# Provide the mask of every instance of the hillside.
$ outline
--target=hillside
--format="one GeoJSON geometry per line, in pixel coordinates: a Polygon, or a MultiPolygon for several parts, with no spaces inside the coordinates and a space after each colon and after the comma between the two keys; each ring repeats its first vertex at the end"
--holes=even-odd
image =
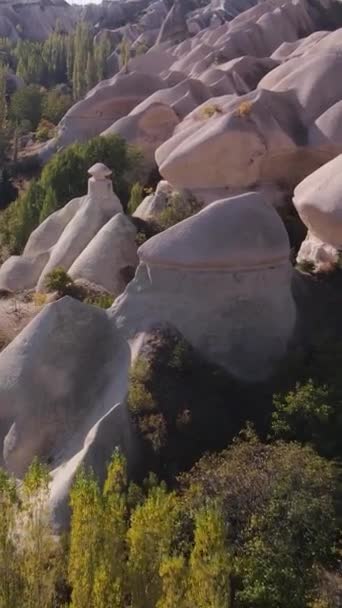
{"type": "Polygon", "coordinates": [[[341,510],[340,473],[342,324],[340,315],[342,275],[342,4],[336,0],[174,0],[119,0],[83,7],[45,0],[38,2],[0,2],[0,154],[1,164],[0,265],[0,498],[7,509],[0,517],[0,570],[10,547],[17,569],[7,570],[0,592],[4,607],[51,608],[337,608],[342,605],[340,533],[341,510]],[[43,537],[41,553],[31,549],[43,537]]]}

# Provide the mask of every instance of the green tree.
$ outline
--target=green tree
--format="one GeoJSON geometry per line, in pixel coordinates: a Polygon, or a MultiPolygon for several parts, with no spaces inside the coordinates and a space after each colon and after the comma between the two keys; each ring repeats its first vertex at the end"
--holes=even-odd
{"type": "Polygon", "coordinates": [[[97,81],[99,82],[107,77],[106,64],[107,66],[107,60],[113,50],[113,46],[111,42],[110,38],[107,32],[102,32],[99,40],[94,47],[94,55],[97,73],[97,81]]]}
{"type": "Polygon", "coordinates": [[[191,608],[188,596],[188,565],[184,556],[182,555],[176,555],[167,557],[163,560],[160,566],[159,573],[162,583],[162,591],[161,596],[157,603],[156,608],[191,608]]]}
{"type": "Polygon", "coordinates": [[[120,54],[121,66],[126,74],[127,72],[128,74],[128,66],[130,58],[130,45],[127,39],[123,38],[119,48],[120,48],[120,54]]]}
{"type": "Polygon", "coordinates": [[[220,509],[214,505],[202,507],[195,517],[195,533],[194,546],[190,558],[189,593],[191,604],[197,608],[229,608],[231,604],[230,599],[230,587],[231,559],[227,546],[224,520],[220,509]]]}
{"type": "Polygon", "coordinates": [[[46,192],[42,206],[40,211],[39,220],[40,224],[42,222],[58,208],[58,204],[56,196],[54,191],[50,186],[46,192]]]}
{"type": "Polygon", "coordinates": [[[35,459],[28,470],[23,483],[23,495],[24,503],[20,525],[22,531],[21,544],[21,566],[23,582],[23,605],[27,608],[52,608],[55,604],[55,590],[57,575],[56,560],[58,552],[58,545],[52,533],[48,504],[49,482],[49,474],[47,468],[35,459]]]}
{"type": "Polygon", "coordinates": [[[180,504],[175,493],[167,491],[165,487],[159,486],[152,489],[144,503],[136,507],[131,517],[131,525],[128,532],[129,554],[128,564],[130,575],[130,584],[132,596],[132,608],[149,608],[156,605],[162,594],[162,584],[159,572],[162,563],[170,554],[175,537],[180,511],[180,504]]]}
{"type": "Polygon", "coordinates": [[[103,517],[101,551],[99,558],[99,563],[96,571],[94,585],[94,608],[106,608],[110,606],[114,608],[122,608],[127,586],[127,548],[126,537],[128,524],[127,501],[127,481],[126,462],[120,452],[116,451],[109,466],[103,492],[103,517]]]}
{"type": "Polygon", "coordinates": [[[6,66],[0,65],[0,132],[4,132],[6,126],[7,112],[6,91],[7,71],[6,66]]]}
{"type": "Polygon", "coordinates": [[[144,197],[143,195],[144,193],[144,189],[142,185],[138,182],[134,183],[131,189],[130,199],[129,200],[127,209],[130,215],[131,214],[132,215],[142,201],[144,197]]]}
{"type": "Polygon", "coordinates": [[[8,476],[4,471],[0,470],[0,608],[8,608],[20,605],[21,601],[22,581],[20,576],[19,563],[18,538],[16,530],[16,523],[18,515],[19,501],[15,481],[8,476]]]}
{"type": "Polygon", "coordinates": [[[93,88],[97,82],[97,70],[96,65],[93,54],[91,50],[89,50],[88,53],[87,57],[86,72],[86,79],[87,91],[93,88]]]}
{"type": "Polygon", "coordinates": [[[42,117],[49,121],[55,125],[57,125],[64,115],[72,105],[72,99],[70,95],[62,94],[56,90],[52,90],[46,94],[43,100],[42,109],[42,117]]]}
{"type": "Polygon", "coordinates": [[[73,75],[72,77],[73,87],[73,94],[75,99],[79,99],[87,92],[87,65],[89,52],[92,52],[92,42],[89,27],[83,20],[76,27],[74,43],[73,75]]]}
{"type": "Polygon", "coordinates": [[[202,458],[190,474],[185,476],[187,490],[184,497],[189,509],[198,508],[210,497],[221,501],[225,524],[229,530],[230,545],[234,562],[235,584],[235,599],[238,607],[249,608],[305,608],[316,586],[318,569],[333,564],[336,533],[334,498],[336,490],[336,474],[333,466],[307,446],[278,442],[266,445],[261,442],[249,431],[246,437],[235,441],[231,447],[220,454],[202,458]]]}
{"type": "Polygon", "coordinates": [[[333,456],[339,453],[339,445],[342,429],[342,411],[340,398],[332,389],[324,385],[317,385],[311,379],[304,383],[297,383],[294,390],[284,395],[275,395],[273,400],[274,410],[272,417],[271,428],[272,436],[280,439],[300,441],[302,443],[311,443],[322,455],[333,456]]]}
{"type": "Polygon", "coordinates": [[[42,109],[44,96],[39,87],[32,85],[28,85],[17,90],[12,96],[10,105],[9,114],[12,121],[19,124],[25,121],[29,121],[33,130],[37,128],[42,115],[42,109]]]}
{"type": "MultiPolygon", "coordinates": [[[[78,474],[70,495],[70,502],[72,511],[70,537],[70,551],[69,556],[68,579],[72,589],[71,608],[93,608],[93,592],[97,569],[99,565],[99,555],[101,551],[101,542],[102,536],[101,529],[103,522],[102,498],[99,486],[93,474],[81,470],[78,474]]],[[[99,585],[99,579],[96,584],[99,585]]]]}

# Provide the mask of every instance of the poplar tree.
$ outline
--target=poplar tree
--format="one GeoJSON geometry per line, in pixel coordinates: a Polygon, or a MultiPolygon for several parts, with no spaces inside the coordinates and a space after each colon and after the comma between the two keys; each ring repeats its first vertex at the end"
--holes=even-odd
{"type": "Polygon", "coordinates": [[[7,608],[21,605],[21,580],[18,566],[19,562],[18,545],[18,540],[16,532],[16,520],[18,512],[18,497],[15,482],[4,471],[0,470],[0,608],[7,608]]]}
{"type": "Polygon", "coordinates": [[[94,59],[93,54],[91,50],[88,51],[86,70],[86,79],[87,91],[93,88],[97,82],[97,74],[96,65],[94,59]]]}
{"type": "Polygon", "coordinates": [[[6,91],[7,69],[5,66],[0,64],[0,130],[4,130],[6,126],[7,112],[6,91]]]}
{"type": "Polygon", "coordinates": [[[132,596],[132,608],[149,608],[156,605],[162,594],[162,585],[159,573],[162,562],[169,556],[175,535],[175,531],[180,511],[179,501],[174,492],[169,492],[161,485],[152,489],[144,503],[136,508],[131,517],[131,525],[128,532],[130,585],[132,596]]]}
{"type": "Polygon", "coordinates": [[[81,98],[85,93],[87,89],[87,69],[88,53],[92,51],[92,43],[90,35],[89,26],[84,22],[80,22],[77,26],[75,33],[74,51],[73,74],[73,90],[74,98],[77,99],[81,98]]]}
{"type": "Polygon", "coordinates": [[[23,601],[22,605],[26,608],[50,608],[54,607],[58,552],[58,545],[52,533],[48,504],[49,482],[48,468],[35,459],[28,470],[23,482],[23,505],[20,524],[19,523],[21,533],[20,544],[21,555],[20,560],[23,582],[23,601]]]}
{"type": "Polygon", "coordinates": [[[190,605],[199,608],[230,608],[230,584],[231,560],[227,547],[224,520],[220,510],[215,504],[201,508],[195,517],[195,531],[194,546],[190,556],[189,593],[190,605]]]}
{"type": "Polygon", "coordinates": [[[103,522],[102,498],[99,486],[93,474],[87,473],[82,468],[77,476],[75,483],[71,491],[71,506],[72,512],[71,523],[68,579],[72,589],[71,608],[93,608],[92,600],[94,585],[99,553],[101,549],[101,530],[103,522]]]}
{"type": "Polygon", "coordinates": [[[111,462],[109,466],[103,492],[103,508],[101,552],[99,557],[95,575],[93,594],[93,608],[121,608],[124,604],[125,591],[127,580],[127,546],[126,539],[128,523],[127,506],[127,480],[126,461],[119,451],[115,451],[111,462]]]}
{"type": "Polygon", "coordinates": [[[159,573],[162,583],[162,593],[161,597],[157,603],[156,608],[192,608],[188,601],[188,566],[185,557],[182,555],[176,555],[166,558],[161,564],[159,573]]]}

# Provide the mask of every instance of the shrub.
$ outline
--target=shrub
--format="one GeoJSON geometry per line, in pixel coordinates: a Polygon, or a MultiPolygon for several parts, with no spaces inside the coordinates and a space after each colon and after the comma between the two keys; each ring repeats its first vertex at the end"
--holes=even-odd
{"type": "Polygon", "coordinates": [[[53,90],[47,93],[43,101],[42,108],[42,117],[51,123],[57,125],[68,110],[71,106],[73,102],[71,95],[67,95],[60,92],[56,90],[53,90]]]}
{"type": "Polygon", "coordinates": [[[36,307],[41,307],[45,304],[47,299],[47,295],[44,293],[39,292],[35,292],[33,296],[33,301],[36,307]]]}
{"type": "Polygon", "coordinates": [[[144,197],[144,189],[142,185],[138,182],[137,182],[132,186],[131,191],[130,198],[128,203],[127,210],[130,215],[132,215],[137,208],[141,203],[144,197]]]}
{"type": "Polygon", "coordinates": [[[42,115],[42,107],[44,95],[39,87],[35,85],[28,85],[17,90],[12,96],[9,111],[9,116],[14,123],[19,124],[26,120],[30,121],[33,129],[36,130],[42,115]]]}
{"type": "Polygon", "coordinates": [[[74,283],[65,270],[61,267],[57,267],[47,274],[45,282],[46,289],[50,292],[57,292],[59,296],[71,295],[74,287],[74,283]]]}
{"type": "Polygon", "coordinates": [[[185,199],[179,192],[173,192],[169,198],[167,207],[161,212],[155,223],[156,223],[160,230],[165,230],[174,225],[195,214],[201,210],[203,205],[194,198],[185,199]]]}
{"type": "Polygon", "coordinates": [[[315,265],[312,261],[308,260],[302,260],[301,262],[297,263],[296,267],[301,271],[307,273],[313,273],[315,270],[315,265]]]}
{"type": "Polygon", "coordinates": [[[297,383],[294,389],[283,395],[275,395],[273,400],[274,410],[272,415],[271,432],[273,437],[288,440],[294,440],[312,444],[321,454],[331,456],[338,453],[338,446],[342,430],[341,402],[338,395],[334,394],[333,390],[324,385],[315,384],[311,379],[304,383],[297,383]]]}
{"type": "Polygon", "coordinates": [[[236,111],[237,116],[244,118],[250,116],[252,109],[253,105],[252,102],[248,101],[245,101],[241,102],[236,111]]]}
{"type": "Polygon", "coordinates": [[[37,128],[36,135],[36,139],[39,141],[43,142],[48,140],[55,136],[55,128],[54,124],[45,119],[41,119],[37,128]]]}
{"type": "Polygon", "coordinates": [[[84,301],[85,303],[99,307],[105,309],[107,309],[111,307],[113,303],[114,299],[112,295],[105,293],[101,294],[99,294],[86,297],[84,301]]]}
{"type": "Polygon", "coordinates": [[[201,108],[199,112],[200,118],[207,119],[211,118],[217,114],[222,114],[223,112],[222,108],[219,106],[215,104],[209,104],[201,108]]]}

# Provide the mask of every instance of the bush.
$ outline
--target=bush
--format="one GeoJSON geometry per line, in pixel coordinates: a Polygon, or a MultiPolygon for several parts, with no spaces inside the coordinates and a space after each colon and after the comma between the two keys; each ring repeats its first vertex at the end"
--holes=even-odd
{"type": "Polygon", "coordinates": [[[132,215],[137,208],[141,203],[144,197],[144,189],[142,185],[138,182],[136,182],[132,187],[130,197],[127,208],[128,214],[132,215]]]}
{"type": "Polygon", "coordinates": [[[200,118],[208,119],[218,114],[218,115],[223,113],[223,111],[221,107],[216,104],[209,104],[200,109],[200,118]]]}
{"type": "Polygon", "coordinates": [[[236,112],[237,116],[244,118],[249,117],[251,113],[253,105],[252,102],[248,101],[244,101],[240,103],[236,112]]]}
{"type": "Polygon", "coordinates": [[[193,197],[185,199],[179,192],[173,192],[169,198],[167,207],[160,214],[155,223],[156,223],[160,230],[165,230],[189,217],[197,213],[202,209],[203,205],[193,197]]]}
{"type": "Polygon", "coordinates": [[[105,309],[107,309],[111,307],[113,303],[114,299],[112,295],[105,293],[102,294],[94,295],[86,297],[84,300],[85,303],[105,309]]]}
{"type": "Polygon", "coordinates": [[[42,108],[44,95],[39,87],[35,85],[28,85],[17,90],[12,96],[9,111],[10,119],[16,124],[20,124],[26,120],[30,122],[34,131],[37,127],[42,115],[42,108]]]}
{"type": "Polygon", "coordinates": [[[43,142],[48,140],[54,137],[55,133],[55,127],[52,123],[45,119],[41,119],[37,128],[36,135],[36,139],[39,141],[43,142]]]}
{"type": "Polygon", "coordinates": [[[58,267],[53,270],[46,276],[45,283],[46,289],[50,292],[57,292],[60,297],[67,295],[71,295],[73,291],[74,287],[74,283],[65,270],[61,267],[58,267]]]}
{"type": "Polygon", "coordinates": [[[327,386],[315,384],[311,379],[305,383],[297,383],[294,390],[282,395],[275,395],[273,400],[274,406],[274,411],[272,415],[271,431],[273,437],[288,440],[294,440],[313,445],[321,454],[331,457],[338,453],[338,447],[342,431],[341,399],[327,386]]]}
{"type": "Polygon", "coordinates": [[[65,114],[69,109],[73,102],[71,95],[67,95],[60,92],[56,90],[52,90],[46,94],[42,106],[42,117],[55,125],[57,125],[65,114]]]}

